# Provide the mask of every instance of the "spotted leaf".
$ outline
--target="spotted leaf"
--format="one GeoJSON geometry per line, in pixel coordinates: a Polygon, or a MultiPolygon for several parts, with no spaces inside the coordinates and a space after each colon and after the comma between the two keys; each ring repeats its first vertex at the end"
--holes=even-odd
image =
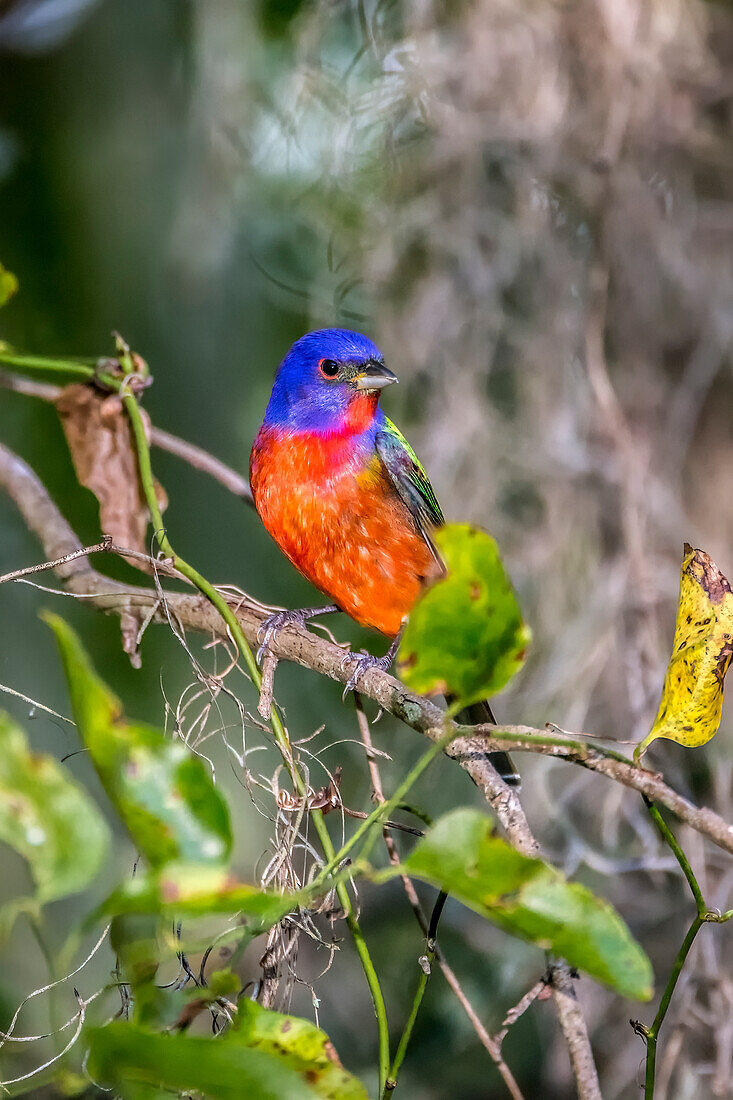
{"type": "Polygon", "coordinates": [[[478,702],[500,691],[522,665],[531,635],[523,620],[514,591],[501,561],[495,541],[480,529],[465,524],[444,526],[433,533],[436,546],[446,566],[446,574],[427,590],[412,610],[399,650],[397,670],[404,682],[415,691],[425,694],[440,692],[451,696],[459,707],[478,702]]]}
{"type": "Polygon", "coordinates": [[[158,729],[125,719],[121,703],[97,674],[77,635],[67,623],[56,615],[46,614],[44,618],[54,631],[61,653],[69,689],[74,718],[103,786],[137,846],[154,868],[173,860],[199,863],[224,863],[231,852],[232,836],[227,806],[214,784],[204,763],[180,741],[165,737],[158,729]]]}
{"type": "Polygon", "coordinates": [[[720,724],[724,681],[733,654],[733,592],[727,579],[705,552],[685,544],[681,575],[678,610],[672,654],[668,666],[658,712],[651,731],[635,750],[634,758],[638,760],[656,738],[667,738],[689,747],[702,746],[715,735],[720,724]]]}

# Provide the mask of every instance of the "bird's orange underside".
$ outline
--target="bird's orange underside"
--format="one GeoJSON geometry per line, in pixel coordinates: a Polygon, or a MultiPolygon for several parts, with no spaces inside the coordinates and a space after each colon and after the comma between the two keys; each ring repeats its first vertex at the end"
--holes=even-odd
{"type": "Polygon", "coordinates": [[[396,635],[427,579],[433,576],[437,567],[430,551],[377,459],[364,471],[363,460],[354,455],[351,439],[287,434],[263,426],[252,452],[249,476],[256,507],[268,532],[299,571],[313,584],[358,622],[391,637],[396,635]]]}

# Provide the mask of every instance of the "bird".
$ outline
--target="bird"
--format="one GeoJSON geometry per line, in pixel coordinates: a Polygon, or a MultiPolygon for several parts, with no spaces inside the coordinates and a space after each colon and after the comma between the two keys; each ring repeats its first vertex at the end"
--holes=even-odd
{"type": "MultiPolygon", "coordinates": [[[[275,634],[289,625],[303,625],[318,615],[342,611],[359,623],[392,639],[386,654],[379,659],[365,653],[354,657],[354,670],[345,690],[354,689],[367,668],[376,666],[388,671],[395,656],[406,617],[425,588],[446,572],[432,536],[446,522],[433,488],[413,448],[380,408],[381,391],[398,381],[377,346],[366,335],[346,329],[330,328],[307,333],[292,345],[277,370],[265,415],[250,452],[249,477],[254,505],[268,533],[299,572],[332,601],[329,605],[278,612],[261,623],[259,659],[275,634]]],[[[518,783],[517,771],[507,753],[494,753],[491,760],[507,782],[518,783]]],[[[487,703],[474,705],[458,717],[470,724],[495,720],[487,703]]]]}

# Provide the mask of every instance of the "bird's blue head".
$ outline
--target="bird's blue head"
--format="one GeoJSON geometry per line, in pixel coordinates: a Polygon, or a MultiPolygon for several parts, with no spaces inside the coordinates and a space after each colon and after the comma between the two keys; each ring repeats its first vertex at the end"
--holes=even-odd
{"type": "Polygon", "coordinates": [[[381,390],[398,379],[386,368],[380,350],[364,335],[346,329],[325,329],[308,333],[294,343],[278,369],[263,425],[299,432],[309,432],[326,436],[345,435],[366,430],[374,420],[381,390]]]}

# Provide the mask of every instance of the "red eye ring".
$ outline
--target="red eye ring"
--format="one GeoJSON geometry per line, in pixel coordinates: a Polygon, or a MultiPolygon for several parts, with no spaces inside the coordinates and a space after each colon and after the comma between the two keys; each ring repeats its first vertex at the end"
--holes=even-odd
{"type": "Polygon", "coordinates": [[[324,358],[320,360],[318,365],[320,372],[324,378],[331,380],[337,376],[339,369],[338,363],[332,359],[324,358]]]}

